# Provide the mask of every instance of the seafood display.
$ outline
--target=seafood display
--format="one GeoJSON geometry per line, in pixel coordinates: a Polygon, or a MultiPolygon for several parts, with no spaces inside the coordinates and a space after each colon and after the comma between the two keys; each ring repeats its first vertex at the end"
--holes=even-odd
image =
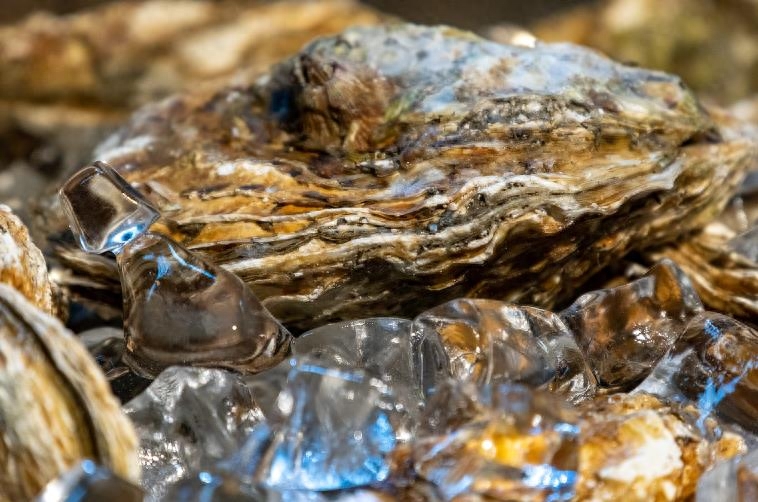
{"type": "Polygon", "coordinates": [[[686,6],[693,6],[665,47],[679,65],[608,51],[616,60],[584,46],[550,42],[512,24],[488,32],[489,39],[453,27],[410,24],[353,2],[149,0],[108,4],[65,16],[38,14],[0,29],[0,204],[0,236],[0,502],[316,501],[706,501],[747,502],[758,495],[758,176],[758,114],[753,97],[719,109],[749,87],[750,51],[724,52],[723,66],[741,74],[732,87],[694,78],[696,64],[709,62],[710,41],[697,46],[699,58],[682,62],[678,42],[692,38],[699,17],[714,13],[713,30],[743,8],[731,36],[745,35],[752,1],[677,1],[653,23],[647,0],[612,0],[595,17],[553,18],[544,25],[589,30],[585,43],[598,47],[623,27],[641,55],[654,40],[636,31],[635,22],[657,31],[686,6]],[[41,178],[28,166],[44,164],[51,170],[41,178]]]}
{"type": "MultiPolygon", "coordinates": [[[[707,222],[722,209],[756,156],[755,142],[721,114],[709,114],[675,76],[621,65],[578,46],[538,44],[533,47],[497,44],[448,28],[397,25],[357,29],[314,42],[250,87],[224,87],[212,93],[187,93],[140,110],[123,128],[98,147],[95,154],[142,191],[162,213],[164,230],[180,243],[241,277],[284,324],[298,332],[331,321],[369,316],[414,316],[424,309],[460,297],[494,298],[549,308],[569,302],[592,275],[629,252],[672,241],[707,222]]],[[[60,260],[100,288],[119,288],[114,278],[70,246],[59,250],[60,260]]]]}

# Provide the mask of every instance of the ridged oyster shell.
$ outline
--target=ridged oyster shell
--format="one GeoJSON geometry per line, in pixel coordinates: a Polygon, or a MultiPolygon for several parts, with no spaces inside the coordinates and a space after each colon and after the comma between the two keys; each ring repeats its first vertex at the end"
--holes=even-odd
{"type": "MultiPolygon", "coordinates": [[[[95,156],[114,165],[127,179],[148,194],[165,215],[164,230],[246,280],[272,312],[291,327],[304,329],[336,319],[386,315],[410,316],[455,297],[487,297],[547,307],[568,301],[593,273],[632,250],[672,240],[717,215],[755,154],[754,144],[705,111],[678,78],[662,73],[620,65],[590,50],[571,45],[538,43],[533,47],[500,45],[451,28],[398,25],[390,27],[358,28],[313,43],[250,87],[226,87],[214,93],[188,93],[140,110],[122,130],[100,146],[95,156]]],[[[80,275],[92,270],[94,261],[67,247],[59,253],[80,275]]]]}
{"type": "MultiPolygon", "coordinates": [[[[51,171],[60,167],[71,169],[89,161],[92,148],[117,126],[139,105],[184,89],[195,89],[209,82],[233,77],[245,81],[281,59],[295,53],[314,37],[338,32],[352,25],[374,24],[384,17],[372,9],[349,0],[287,0],[283,1],[205,0],[139,0],[106,3],[81,12],[65,15],[37,12],[16,23],[0,27],[0,168],[20,159],[44,171],[45,177],[27,168],[23,175],[28,185],[27,173],[36,174],[38,187],[49,179],[51,171]]],[[[8,191],[5,198],[15,197],[18,193],[8,191]]],[[[27,208],[19,203],[15,209],[27,208]]]]}
{"type": "Polygon", "coordinates": [[[48,275],[46,263],[41,252],[32,241],[27,229],[17,216],[13,214],[8,206],[0,205],[0,282],[11,285],[37,307],[47,313],[53,313],[54,307],[52,287],[48,275]]]}
{"type": "Polygon", "coordinates": [[[102,373],[87,351],[58,320],[38,309],[13,288],[0,283],[0,501],[31,500],[46,484],[82,459],[89,458],[109,468],[119,475],[136,482],[140,479],[136,436],[130,422],[122,412],[102,373]]]}

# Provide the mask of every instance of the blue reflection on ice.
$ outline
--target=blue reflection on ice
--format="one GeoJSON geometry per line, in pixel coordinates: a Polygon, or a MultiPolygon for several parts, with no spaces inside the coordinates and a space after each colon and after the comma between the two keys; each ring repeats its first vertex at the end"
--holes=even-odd
{"type": "Polygon", "coordinates": [[[289,403],[290,413],[282,427],[275,431],[271,449],[266,456],[270,459],[264,485],[279,490],[336,490],[369,485],[384,480],[389,474],[387,456],[396,446],[396,431],[393,425],[391,399],[378,384],[361,372],[326,367],[308,362],[295,364],[289,374],[287,387],[279,398],[289,403]]]}
{"type": "Polygon", "coordinates": [[[550,502],[567,501],[572,499],[577,478],[577,473],[573,470],[562,470],[548,464],[542,464],[540,465],[530,465],[523,468],[524,474],[523,483],[527,486],[545,490],[548,494],[544,500],[550,502]]]}

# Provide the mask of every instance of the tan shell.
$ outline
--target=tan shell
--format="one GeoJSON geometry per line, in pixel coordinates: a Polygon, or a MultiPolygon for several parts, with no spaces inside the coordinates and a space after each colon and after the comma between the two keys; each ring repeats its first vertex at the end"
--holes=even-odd
{"type": "Polygon", "coordinates": [[[294,53],[310,40],[318,36],[336,33],[348,26],[375,24],[383,18],[378,12],[350,0],[288,1],[141,0],[113,2],[74,14],[64,15],[36,13],[15,24],[0,27],[0,145],[22,157],[41,143],[57,155],[64,167],[71,168],[90,160],[91,148],[139,105],[184,89],[195,89],[210,81],[234,77],[243,81],[261,72],[280,59],[294,53]]]}
{"type": "Polygon", "coordinates": [[[577,501],[597,502],[621,500],[629,502],[656,502],[686,500],[694,494],[698,477],[716,461],[746,452],[746,446],[741,437],[728,433],[712,445],[693,432],[678,416],[654,397],[646,395],[617,394],[606,398],[602,398],[586,407],[580,437],[580,468],[576,496],[577,501]]]}
{"type": "Polygon", "coordinates": [[[651,250],[645,254],[653,261],[667,258],[675,261],[690,279],[702,300],[710,309],[743,318],[754,319],[758,316],[758,264],[730,250],[728,246],[730,240],[737,234],[720,223],[716,222],[710,224],[701,232],[689,239],[677,244],[651,250]]]}
{"type": "Polygon", "coordinates": [[[37,307],[47,313],[53,313],[53,295],[45,261],[41,252],[32,241],[25,226],[11,211],[7,206],[0,205],[0,282],[10,285],[20,292],[37,307]]]}
{"type": "Polygon", "coordinates": [[[136,435],[129,420],[122,412],[102,373],[86,350],[60,322],[28,302],[19,292],[7,285],[0,283],[0,500],[17,501],[30,500],[50,481],[82,459],[89,458],[107,467],[128,480],[139,481],[136,435]]]}
{"type": "MultiPolygon", "coordinates": [[[[338,319],[393,315],[407,317],[456,297],[485,297],[549,308],[570,301],[590,276],[631,251],[671,241],[711,220],[724,206],[755,156],[755,145],[720,114],[708,114],[677,77],[617,64],[592,51],[569,45],[537,44],[533,47],[499,45],[448,27],[397,26],[349,30],[336,37],[320,39],[277,67],[253,87],[223,87],[212,93],[188,93],[140,110],[120,132],[101,145],[96,154],[146,193],[166,216],[162,230],[242,277],[278,318],[296,331],[338,319]]],[[[94,260],[69,247],[58,252],[76,273],[75,281],[106,285],[93,271],[94,260]]]]}

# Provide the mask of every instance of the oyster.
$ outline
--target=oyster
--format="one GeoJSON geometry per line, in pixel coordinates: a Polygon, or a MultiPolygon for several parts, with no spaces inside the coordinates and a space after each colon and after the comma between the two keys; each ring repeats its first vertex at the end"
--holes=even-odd
{"type": "Polygon", "coordinates": [[[56,319],[41,311],[10,286],[0,283],[0,467],[0,500],[31,500],[46,484],[83,459],[92,459],[128,480],[139,481],[139,465],[137,457],[137,441],[132,425],[120,409],[103,375],[82,345],[56,319]]]}
{"type": "Polygon", "coordinates": [[[7,206],[0,205],[0,282],[10,285],[20,292],[32,303],[38,308],[48,313],[53,313],[54,307],[52,287],[48,276],[46,263],[41,252],[32,241],[26,227],[11,211],[7,206]]]}
{"type": "MultiPolygon", "coordinates": [[[[209,81],[237,76],[241,81],[266,69],[269,65],[295,52],[314,37],[338,32],[350,25],[375,24],[383,17],[375,11],[348,0],[257,2],[196,0],[143,0],[134,2],[115,2],[75,14],[60,16],[38,12],[17,23],[0,28],[0,168],[20,158],[26,162],[14,172],[29,186],[40,189],[56,169],[74,167],[90,160],[91,149],[138,105],[183,89],[194,89],[209,81]],[[39,169],[30,171],[28,163],[39,169]]],[[[6,196],[16,198],[17,193],[7,192],[6,196]]],[[[17,209],[24,207],[20,196],[17,209]]]]}
{"type": "MultiPolygon", "coordinates": [[[[533,28],[535,36],[546,41],[569,41],[597,48],[617,59],[675,73],[696,91],[719,103],[728,104],[758,91],[758,52],[755,48],[758,43],[758,3],[754,0],[668,0],[663,9],[659,0],[596,0],[594,5],[580,6],[539,22],[533,28]]],[[[500,31],[490,30],[496,39],[500,31]]]]}
{"type": "Polygon", "coordinates": [[[579,465],[580,469],[576,497],[580,501],[604,501],[613,500],[636,501],[662,501],[687,500],[693,496],[699,476],[716,461],[746,452],[746,445],[742,438],[729,432],[717,441],[710,443],[690,429],[679,415],[652,396],[617,394],[597,400],[584,408],[579,465]]]}
{"type": "MultiPolygon", "coordinates": [[[[735,195],[729,202],[725,210],[699,231],[676,242],[646,250],[643,254],[645,261],[651,264],[667,258],[676,262],[691,280],[703,302],[709,309],[746,319],[754,319],[758,314],[758,252],[758,198],[758,167],[754,164],[735,195]]],[[[739,102],[730,108],[731,118],[723,116],[724,120],[732,120],[735,129],[741,130],[740,135],[758,138],[758,97],[739,102]],[[742,122],[733,122],[736,117],[742,122]]]]}
{"type": "MultiPolygon", "coordinates": [[[[590,50],[570,45],[537,44],[533,47],[495,44],[454,28],[401,25],[351,29],[338,36],[318,40],[250,87],[222,87],[214,93],[190,92],[142,109],[118,132],[95,152],[150,197],[165,217],[163,230],[189,247],[244,278],[273,314],[296,330],[338,319],[383,315],[410,317],[426,308],[456,297],[490,297],[548,308],[568,301],[592,274],[632,250],[670,241],[710,220],[723,206],[755,156],[755,144],[733,131],[731,122],[706,112],[676,76],[620,65],[590,50]]],[[[68,246],[59,246],[59,257],[94,285],[94,272],[110,270],[68,246]]]]}

